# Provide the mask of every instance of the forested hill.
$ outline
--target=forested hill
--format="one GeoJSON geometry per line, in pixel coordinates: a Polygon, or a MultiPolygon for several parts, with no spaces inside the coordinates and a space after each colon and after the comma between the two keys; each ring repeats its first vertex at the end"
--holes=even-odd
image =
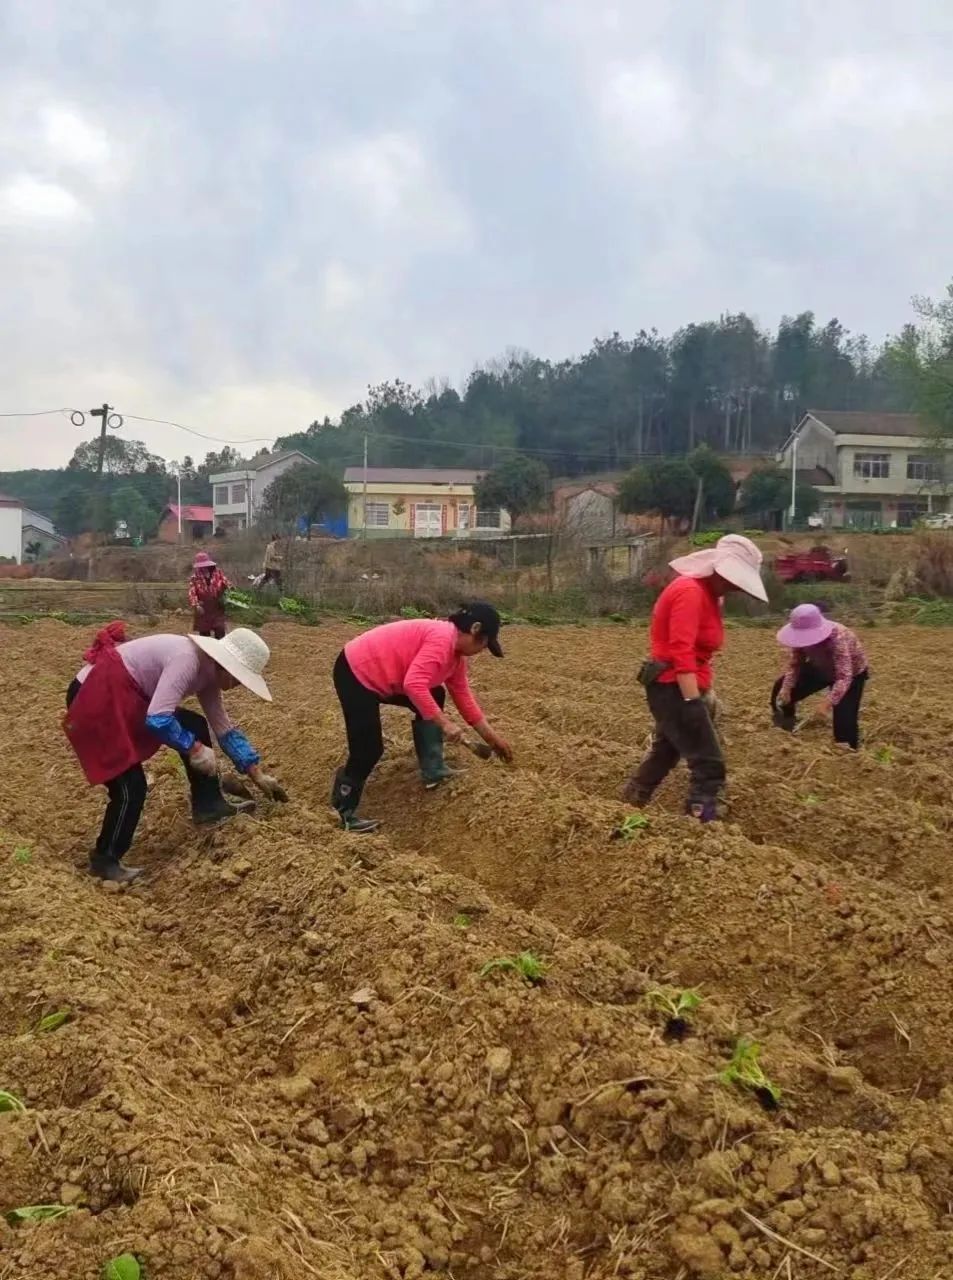
{"type": "Polygon", "coordinates": [[[820,327],[810,312],[782,321],[775,335],[764,334],[746,314],[728,315],[715,322],[689,325],[667,339],[654,331],[599,340],[581,357],[554,362],[515,352],[473,372],[461,393],[446,384],[416,389],[399,380],[371,387],[365,400],[343,412],[339,425],[328,420],[279,439],[278,447],[297,447],[337,467],[360,462],[365,432],[369,435],[371,465],[490,466],[514,449],[535,455],[561,476],[628,467],[644,454],[683,453],[702,441],[723,452],[771,451],[780,443],[805,408],[909,410],[909,395],[893,372],[892,351],[911,339],[912,329],[877,349],[863,336],[850,336],[836,319],[820,327]]]}

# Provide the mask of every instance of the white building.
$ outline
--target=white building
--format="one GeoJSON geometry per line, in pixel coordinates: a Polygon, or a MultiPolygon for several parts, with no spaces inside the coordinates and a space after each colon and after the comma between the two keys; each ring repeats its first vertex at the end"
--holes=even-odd
{"type": "Polygon", "coordinates": [[[66,544],[66,539],[58,534],[51,519],[40,513],[25,507],[22,510],[22,556],[27,559],[41,559],[66,544]]]}
{"type": "Polygon", "coordinates": [[[0,561],[14,561],[21,565],[24,560],[39,559],[62,546],[66,540],[57,533],[50,518],[23,505],[19,498],[10,498],[0,492],[0,561]]]}
{"type": "Polygon", "coordinates": [[[0,494],[0,561],[13,561],[19,564],[22,560],[23,504],[20,500],[0,494]]]}
{"type": "Polygon", "coordinates": [[[815,487],[821,495],[820,515],[826,527],[859,529],[909,527],[929,513],[947,512],[953,485],[953,446],[930,436],[929,428],[914,414],[878,412],[808,410],[789,437],[777,457],[783,468],[796,470],[798,479],[815,487]]]}
{"type": "Polygon", "coordinates": [[[242,463],[236,469],[210,476],[212,488],[213,532],[245,530],[256,522],[266,490],[275,479],[299,463],[313,464],[314,460],[297,449],[261,455],[242,463]]]}

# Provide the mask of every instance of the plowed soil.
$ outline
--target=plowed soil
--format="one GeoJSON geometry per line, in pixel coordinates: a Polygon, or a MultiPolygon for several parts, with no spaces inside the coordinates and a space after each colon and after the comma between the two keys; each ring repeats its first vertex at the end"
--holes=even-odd
{"type": "Polygon", "coordinates": [[[732,629],[717,679],[730,769],[727,821],[704,828],[679,815],[685,775],[674,776],[631,841],[609,838],[627,811],[616,797],[650,730],[634,674],[645,636],[636,626],[507,630],[507,660],[478,659],[473,683],[518,755],[512,768],[458,755],[467,772],[433,793],[418,783],[406,712],[385,711],[388,754],[368,788],[364,810],[385,820],[378,837],[341,834],[325,805],[343,741],[329,671],[349,628],[271,627],[273,706],[231,693],[232,708],[294,797],[205,834],[190,827],[178,760],[162,753],[133,858],[150,876],[131,891],[113,892],[81,872],[101,814],[102,794],[86,787],[57,727],[63,696],[88,637],[53,621],[5,631],[0,719],[0,1082],[27,1110],[0,1112],[0,1212],[43,1203],[69,1206],[66,1217],[0,1227],[0,1278],[94,1280],[117,1253],[137,1254],[148,1280],[405,1280],[435,1274],[463,1280],[687,1280],[691,1276],[932,1280],[953,1276],[953,967],[950,811],[953,708],[947,697],[947,633],[880,629],[865,634],[872,667],[859,754],[835,752],[824,723],[787,736],[770,727],[766,701],[779,658],[770,631],[732,629]],[[742,1033],[762,1044],[762,1066],[783,1095],[778,1111],[717,1078],[742,1033]],[[704,998],[683,1040],[670,1039],[649,991],[696,987],[704,998]],[[505,969],[480,976],[486,962],[530,949],[549,965],[536,986],[505,969]],[[69,1020],[44,1033],[39,1020],[61,1010],[69,1020]]]}

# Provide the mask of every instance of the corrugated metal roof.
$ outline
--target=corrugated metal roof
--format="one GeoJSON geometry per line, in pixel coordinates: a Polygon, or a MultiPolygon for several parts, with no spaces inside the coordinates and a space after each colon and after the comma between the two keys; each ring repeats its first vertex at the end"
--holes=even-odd
{"type": "Polygon", "coordinates": [[[879,412],[807,410],[808,414],[838,434],[875,435],[923,438],[929,434],[929,428],[918,415],[910,413],[889,413],[879,412]]]}
{"type": "MultiPolygon", "coordinates": [[[[367,467],[367,483],[427,484],[472,485],[485,473],[475,470],[457,469],[367,467]]],[[[352,466],[345,469],[344,477],[345,483],[363,482],[364,470],[363,466],[352,466]]]]}

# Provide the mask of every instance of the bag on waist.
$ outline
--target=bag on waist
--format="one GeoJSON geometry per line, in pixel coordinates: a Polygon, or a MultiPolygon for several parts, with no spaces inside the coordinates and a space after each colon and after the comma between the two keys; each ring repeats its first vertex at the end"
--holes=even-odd
{"type": "Polygon", "coordinates": [[[671,668],[672,663],[662,660],[648,658],[642,663],[637,673],[637,679],[640,684],[647,688],[656,682],[663,673],[671,668]]]}

